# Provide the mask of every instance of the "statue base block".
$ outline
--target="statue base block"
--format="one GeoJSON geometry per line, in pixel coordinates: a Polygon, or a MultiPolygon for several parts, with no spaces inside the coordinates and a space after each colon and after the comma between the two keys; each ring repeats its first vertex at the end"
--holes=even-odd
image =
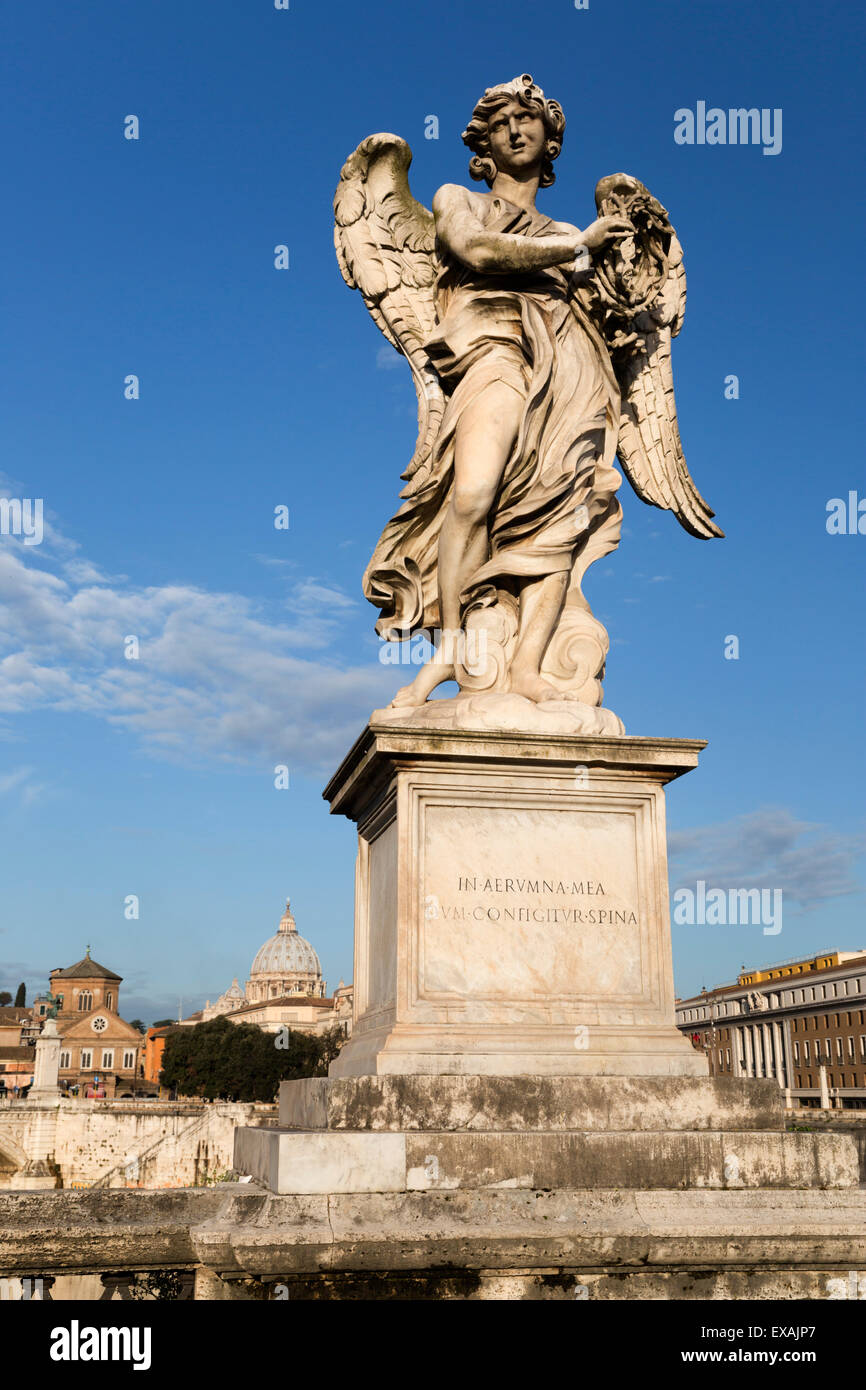
{"type": "Polygon", "coordinates": [[[849,1136],[786,1131],[776,1082],[732,1078],[506,1077],[441,1075],[311,1079],[281,1084],[279,1127],[237,1129],[233,1166],[277,1194],[308,1194],[523,1189],[537,1190],[828,1189],[859,1186],[857,1149],[849,1136]]]}
{"type": "Polygon", "coordinates": [[[333,810],[357,822],[359,838],[355,917],[355,1011],[352,1036],[331,1068],[331,1076],[423,1074],[707,1076],[707,1062],[676,1029],[669,929],[664,786],[696,765],[702,741],[431,727],[435,702],[425,707],[424,727],[376,715],[324,792],[333,810]]]}

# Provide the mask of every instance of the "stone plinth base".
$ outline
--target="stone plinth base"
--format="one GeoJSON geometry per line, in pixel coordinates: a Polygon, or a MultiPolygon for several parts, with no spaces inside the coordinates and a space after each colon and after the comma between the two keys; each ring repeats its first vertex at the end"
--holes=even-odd
{"type": "Polygon", "coordinates": [[[315,1078],[281,1083],[279,1123],[285,1129],[359,1131],[632,1131],[783,1130],[785,1124],[778,1087],[774,1081],[727,1077],[696,1078],[421,1076],[315,1078]]]}
{"type": "Polygon", "coordinates": [[[433,702],[421,727],[374,718],[325,791],[333,810],[357,822],[359,837],[355,919],[355,1011],[352,1036],[330,1069],[333,1076],[425,1074],[707,1076],[707,1062],[675,1028],[668,902],[664,786],[696,765],[703,742],[431,727],[433,702]]]}
{"type": "Polygon", "coordinates": [[[766,1189],[853,1188],[860,1182],[856,1148],[847,1136],[757,1132],[527,1133],[474,1132],[424,1133],[317,1131],[242,1128],[236,1132],[234,1167],[279,1194],[371,1193],[504,1188],[574,1191],[607,1187],[619,1189],[766,1189]]]}
{"type": "Polygon", "coordinates": [[[240,1128],[235,1135],[234,1167],[277,1194],[369,1193],[511,1188],[575,1191],[588,1189],[781,1188],[855,1188],[860,1180],[857,1147],[849,1136],[785,1131],[776,1083],[741,1079],[411,1076],[315,1079],[281,1084],[279,1128],[240,1128]]]}

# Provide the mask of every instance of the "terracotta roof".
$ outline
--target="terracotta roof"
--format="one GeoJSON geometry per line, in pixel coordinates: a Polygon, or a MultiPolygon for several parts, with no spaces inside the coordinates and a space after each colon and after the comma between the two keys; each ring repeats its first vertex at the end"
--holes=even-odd
{"type": "Polygon", "coordinates": [[[68,968],[58,969],[51,972],[51,977],[62,979],[93,978],[101,978],[121,981],[123,977],[109,970],[88,956],[68,968]]]}
{"type": "Polygon", "coordinates": [[[0,1060],[5,1061],[21,1060],[33,1063],[35,1056],[34,1048],[24,1045],[22,1046],[4,1046],[0,1047],[0,1060]]]}
{"type": "Polygon", "coordinates": [[[30,1009],[25,1007],[5,1006],[0,1006],[0,1025],[6,1025],[20,1022],[31,1017],[31,1013],[30,1009]]]}

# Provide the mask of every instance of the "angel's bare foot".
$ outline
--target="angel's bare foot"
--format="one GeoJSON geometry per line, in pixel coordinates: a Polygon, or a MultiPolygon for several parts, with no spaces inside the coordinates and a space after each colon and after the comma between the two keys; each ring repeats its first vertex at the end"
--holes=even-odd
{"type": "Polygon", "coordinates": [[[391,702],[390,707],[415,706],[425,703],[431,693],[438,685],[455,678],[454,664],[444,662],[438,662],[435,657],[425,664],[412,682],[400,688],[391,702]]]}
{"type": "Polygon", "coordinates": [[[536,673],[528,672],[524,673],[516,672],[512,667],[510,686],[512,692],[539,703],[550,700],[556,700],[560,698],[560,693],[536,673]]]}

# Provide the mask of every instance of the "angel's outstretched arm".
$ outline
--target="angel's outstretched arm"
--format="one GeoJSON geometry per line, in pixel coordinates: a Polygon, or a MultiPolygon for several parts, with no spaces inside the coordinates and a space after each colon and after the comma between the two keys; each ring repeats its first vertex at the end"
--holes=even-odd
{"type": "Polygon", "coordinates": [[[572,260],[582,244],[580,233],[537,238],[488,231],[477,214],[469,193],[458,185],[444,185],[436,194],[433,203],[437,237],[450,253],[469,267],[483,273],[523,272],[549,268],[572,260]]]}
{"type": "Polygon", "coordinates": [[[478,216],[467,190],[458,185],[444,185],[435,195],[433,206],[437,237],[454,256],[468,266],[483,273],[529,272],[570,263],[582,248],[594,249],[614,237],[623,235],[633,230],[624,219],[616,217],[600,218],[584,231],[567,224],[552,224],[560,229],[559,234],[535,238],[489,231],[478,216]]]}

